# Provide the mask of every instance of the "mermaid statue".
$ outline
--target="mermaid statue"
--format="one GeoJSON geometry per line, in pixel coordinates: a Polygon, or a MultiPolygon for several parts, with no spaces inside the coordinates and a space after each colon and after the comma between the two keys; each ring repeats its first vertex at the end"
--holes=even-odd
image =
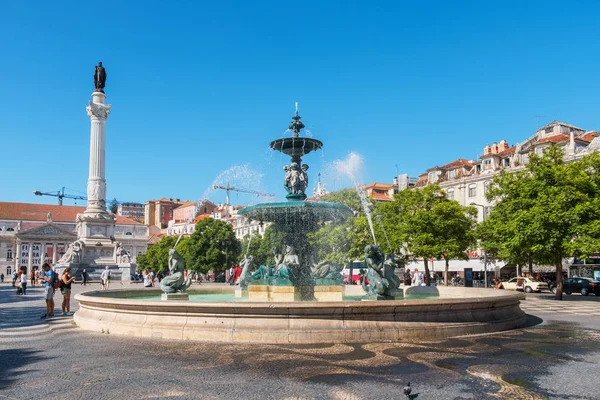
{"type": "Polygon", "coordinates": [[[168,266],[170,275],[162,279],[160,286],[162,291],[167,294],[172,293],[183,293],[192,283],[191,279],[184,276],[184,262],[180,254],[174,248],[169,250],[169,257],[168,266]]]}

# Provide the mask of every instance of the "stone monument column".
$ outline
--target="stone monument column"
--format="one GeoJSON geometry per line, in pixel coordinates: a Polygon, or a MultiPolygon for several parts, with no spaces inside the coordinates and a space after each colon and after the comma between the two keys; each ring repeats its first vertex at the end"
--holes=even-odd
{"type": "Polygon", "coordinates": [[[77,230],[79,242],[82,246],[79,263],[91,265],[109,265],[113,264],[115,222],[116,218],[107,211],[106,204],[105,154],[106,150],[106,121],[112,106],[105,103],[106,95],[103,90],[105,86],[106,72],[100,62],[95,71],[94,78],[95,90],[92,94],[92,100],[88,103],[86,110],[91,121],[89,171],[87,187],[88,204],[85,211],[77,216],[77,230]]]}
{"type": "Polygon", "coordinates": [[[92,95],[93,101],[90,101],[86,109],[91,122],[89,172],[87,190],[88,203],[84,215],[92,215],[96,217],[104,216],[109,217],[106,207],[106,190],[105,167],[106,135],[106,120],[110,112],[111,105],[105,105],[106,96],[103,92],[95,91],[92,95]]]}

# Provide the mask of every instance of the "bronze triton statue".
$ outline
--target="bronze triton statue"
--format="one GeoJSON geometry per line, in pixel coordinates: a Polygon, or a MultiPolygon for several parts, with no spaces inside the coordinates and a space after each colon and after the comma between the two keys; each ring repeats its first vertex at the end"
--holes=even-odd
{"type": "Polygon", "coordinates": [[[104,67],[102,66],[102,62],[99,62],[98,66],[95,67],[94,82],[96,91],[104,93],[103,88],[104,90],[106,79],[106,71],[104,67]]]}

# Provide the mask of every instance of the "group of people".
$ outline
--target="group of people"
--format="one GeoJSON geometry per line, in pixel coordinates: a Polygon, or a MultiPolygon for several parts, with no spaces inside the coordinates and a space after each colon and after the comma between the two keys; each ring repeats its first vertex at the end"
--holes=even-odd
{"type": "Polygon", "coordinates": [[[229,276],[227,282],[231,285],[235,285],[239,280],[242,270],[238,263],[229,268],[229,276]]]}
{"type": "MultiPolygon", "coordinates": [[[[46,303],[46,312],[40,318],[45,319],[55,316],[54,311],[55,307],[54,298],[57,288],[62,293],[63,299],[61,307],[62,315],[71,315],[70,307],[71,293],[71,285],[75,280],[75,276],[72,276],[70,267],[65,268],[60,274],[53,270],[48,263],[43,263],[41,271],[34,271],[29,274],[32,288],[39,283],[44,289],[44,295],[46,303]]],[[[28,287],[28,276],[26,272],[22,270],[12,274],[12,286],[16,288],[18,295],[26,295],[28,287]]],[[[109,288],[111,272],[108,265],[101,275],[102,287],[104,291],[109,288]]],[[[87,285],[88,277],[87,271],[83,268],[82,275],[81,285],[87,285]]],[[[1,275],[2,282],[4,278],[4,274],[1,275]]]]}
{"type": "Polygon", "coordinates": [[[403,276],[404,280],[404,286],[423,286],[425,285],[424,274],[417,269],[419,268],[415,268],[412,273],[409,268],[407,268],[403,276]]]}
{"type": "Polygon", "coordinates": [[[75,279],[75,277],[71,275],[71,268],[68,267],[62,272],[60,277],[57,276],[57,272],[52,270],[48,263],[43,263],[42,270],[39,274],[41,282],[43,282],[46,305],[46,313],[40,317],[43,319],[54,317],[54,310],[55,308],[54,297],[56,289],[60,289],[63,299],[61,308],[63,316],[71,315],[70,308],[71,286],[75,279]]]}

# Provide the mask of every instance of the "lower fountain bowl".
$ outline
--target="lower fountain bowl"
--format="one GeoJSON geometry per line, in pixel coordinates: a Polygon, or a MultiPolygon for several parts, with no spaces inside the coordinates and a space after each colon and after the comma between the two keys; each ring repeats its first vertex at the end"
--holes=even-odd
{"type": "Polygon", "coordinates": [[[244,208],[237,213],[252,220],[271,222],[277,223],[281,226],[293,227],[312,226],[319,222],[333,221],[334,222],[341,222],[353,215],[352,210],[346,206],[341,204],[325,202],[287,201],[288,202],[268,203],[264,203],[244,208]]]}
{"type": "MultiPolygon", "coordinates": [[[[228,343],[345,343],[434,340],[456,336],[503,331],[523,326],[527,315],[518,307],[525,294],[474,288],[438,287],[440,297],[433,299],[374,301],[270,302],[212,302],[140,300],[150,294],[159,295],[159,291],[145,289],[97,291],[75,295],[80,307],[73,318],[81,329],[97,332],[108,331],[112,335],[228,343]]],[[[198,292],[231,290],[233,296],[234,287],[225,289],[220,285],[215,289],[207,285],[188,291],[191,297],[198,292]]]]}

